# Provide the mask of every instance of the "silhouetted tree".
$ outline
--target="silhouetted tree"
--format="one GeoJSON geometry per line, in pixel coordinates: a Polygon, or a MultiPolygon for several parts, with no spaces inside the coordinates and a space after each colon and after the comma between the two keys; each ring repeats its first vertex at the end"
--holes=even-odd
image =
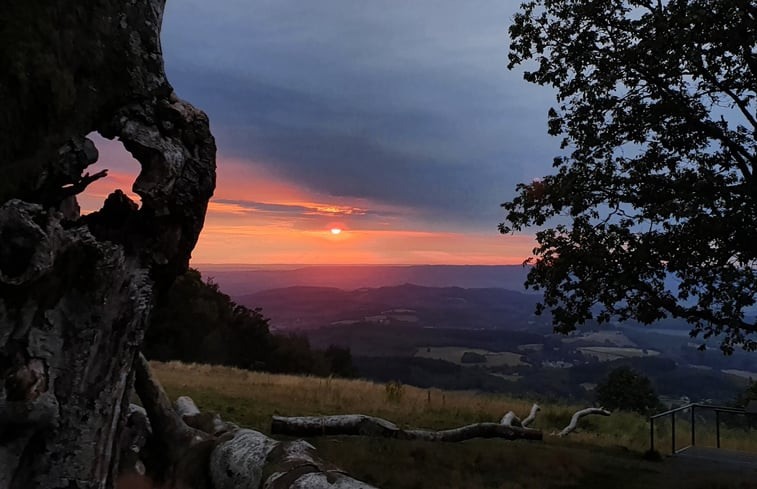
{"type": "Polygon", "coordinates": [[[357,374],[356,370],[353,365],[351,352],[348,348],[344,348],[333,345],[331,345],[324,351],[324,355],[329,364],[329,371],[335,375],[346,378],[355,377],[357,374]]]}
{"type": "Polygon", "coordinates": [[[652,386],[650,379],[628,367],[623,366],[612,370],[604,381],[598,384],[595,390],[597,403],[607,409],[614,410],[618,409],[637,412],[644,415],[650,414],[660,406],[659,400],[652,386]]]}
{"type": "Polygon", "coordinates": [[[234,366],[241,368],[291,373],[311,373],[319,375],[333,374],[347,377],[355,375],[349,350],[333,347],[325,352],[312,349],[306,337],[300,336],[271,335],[269,324],[259,308],[251,309],[237,304],[211,280],[203,281],[200,272],[191,268],[187,273],[179,277],[163,296],[158,299],[152,315],[151,324],[146,333],[143,351],[148,358],[163,361],[173,360],[234,366]]]}
{"type": "Polygon", "coordinates": [[[731,353],[736,345],[754,351],[757,343],[746,335],[757,331],[757,321],[744,315],[757,297],[757,139],[757,4],[752,0],[675,0],[559,1],[536,0],[523,3],[510,28],[509,69],[524,64],[526,81],[556,88],[558,106],[548,110],[548,133],[561,137],[565,154],[554,159],[555,174],[517,186],[519,194],[504,205],[507,221],[499,226],[502,233],[548,225],[536,233],[537,243],[527,285],[545,293],[538,310],[551,309],[555,329],[567,333],[590,319],[633,318],[645,324],[670,316],[688,320],[693,334],[718,335],[722,352],[731,353]]]}
{"type": "Polygon", "coordinates": [[[734,404],[739,407],[745,407],[749,401],[757,400],[757,383],[750,379],[748,384],[746,388],[736,397],[734,404]]]}
{"type": "Polygon", "coordinates": [[[486,363],[487,361],[486,356],[473,352],[467,351],[462,354],[460,361],[467,364],[478,363],[486,363]]]}
{"type": "Polygon", "coordinates": [[[272,342],[268,322],[259,309],[252,310],[236,304],[211,281],[204,282],[198,270],[191,269],[176,280],[166,293],[159,298],[152,314],[151,324],[146,333],[144,351],[148,358],[159,360],[174,360],[223,364],[246,368],[263,365],[268,362],[272,342]]]}

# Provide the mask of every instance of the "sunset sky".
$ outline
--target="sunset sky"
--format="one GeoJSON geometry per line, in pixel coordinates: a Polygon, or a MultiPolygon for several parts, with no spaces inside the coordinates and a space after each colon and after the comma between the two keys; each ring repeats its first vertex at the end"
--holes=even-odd
{"type": "MultiPolygon", "coordinates": [[[[534,246],[531,235],[501,236],[496,229],[503,216],[499,204],[513,196],[515,184],[549,173],[551,159],[558,154],[558,141],[546,135],[546,111],[555,102],[552,91],[524,83],[521,72],[507,72],[507,29],[519,1],[383,1],[326,0],[311,2],[280,0],[173,0],[167,3],[162,38],[167,74],[178,95],[208,113],[218,146],[218,186],[208,211],[205,227],[193,256],[193,263],[271,263],[496,264],[520,263],[534,246]]],[[[117,142],[95,139],[102,157],[95,170],[108,167],[111,176],[94,184],[80,200],[83,210],[95,210],[114,187],[129,190],[138,166],[117,142]]]]}

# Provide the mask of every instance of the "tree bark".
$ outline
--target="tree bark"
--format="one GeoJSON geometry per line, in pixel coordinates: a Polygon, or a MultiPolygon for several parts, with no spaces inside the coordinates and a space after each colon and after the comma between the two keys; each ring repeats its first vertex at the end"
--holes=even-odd
{"type": "Polygon", "coordinates": [[[128,402],[134,380],[131,368],[141,345],[154,294],[185,269],[202,225],[207,204],[215,185],[215,146],[206,115],[176,97],[164,74],[160,40],[163,0],[98,0],[87,2],[5,0],[0,7],[0,25],[23,27],[0,30],[0,98],[4,104],[0,120],[0,271],[0,487],[15,489],[100,489],[113,487],[127,429],[128,402]],[[97,160],[97,149],[85,136],[93,131],[121,141],[143,166],[133,190],[143,199],[141,208],[119,191],[112,193],[100,211],[81,218],[73,193],[105,174],[86,175],[85,169],[97,160]]]}
{"type": "Polygon", "coordinates": [[[12,228],[20,236],[38,236],[34,252],[23,273],[9,276],[5,269],[0,270],[0,344],[4,383],[0,390],[0,451],[3,462],[0,466],[0,486],[9,488],[106,487],[115,475],[118,463],[116,453],[131,386],[131,364],[140,342],[150,301],[151,285],[145,273],[135,269],[120,247],[107,243],[98,243],[84,229],[65,229],[57,216],[51,216],[38,205],[13,200],[0,208],[0,235],[12,228]]]}

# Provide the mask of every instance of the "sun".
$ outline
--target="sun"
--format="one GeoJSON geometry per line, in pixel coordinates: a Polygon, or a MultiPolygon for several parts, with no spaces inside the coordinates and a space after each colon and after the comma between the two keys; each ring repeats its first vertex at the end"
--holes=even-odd
{"type": "Polygon", "coordinates": [[[337,235],[341,233],[343,231],[339,228],[333,228],[329,231],[334,235],[337,235]]]}

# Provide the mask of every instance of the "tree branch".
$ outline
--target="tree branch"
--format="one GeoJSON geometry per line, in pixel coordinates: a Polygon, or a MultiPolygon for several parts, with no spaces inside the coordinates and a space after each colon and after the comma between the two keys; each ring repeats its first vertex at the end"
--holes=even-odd
{"type": "Polygon", "coordinates": [[[502,425],[512,427],[514,423],[514,425],[518,427],[522,427],[522,422],[513,411],[510,411],[501,419],[500,424],[502,425]]]}
{"type": "Polygon", "coordinates": [[[595,415],[610,416],[611,412],[606,410],[602,408],[588,408],[581,410],[577,411],[572,417],[570,422],[562,431],[558,433],[558,436],[563,437],[567,435],[576,429],[579,420],[583,417],[590,415],[595,415]]]}
{"type": "MultiPolygon", "coordinates": [[[[155,377],[145,357],[140,353],[134,363],[135,377],[135,390],[139,397],[150,421],[153,432],[159,439],[165,440],[168,448],[179,446],[188,446],[197,441],[201,441],[208,438],[208,435],[187,425],[173,408],[170,401],[159,382],[155,377]]],[[[179,456],[180,450],[175,453],[171,454],[174,458],[179,456]]]]}
{"type": "Polygon", "coordinates": [[[535,403],[534,403],[528,416],[522,421],[522,425],[523,427],[527,427],[535,420],[536,416],[536,415],[541,409],[539,405],[535,403]]]}
{"type": "Polygon", "coordinates": [[[275,434],[281,434],[293,436],[328,436],[339,435],[368,436],[392,438],[407,440],[417,440],[455,442],[476,438],[492,438],[542,440],[543,436],[541,431],[532,429],[515,427],[497,423],[478,423],[447,430],[434,431],[430,430],[405,430],[384,419],[360,414],[347,415],[314,417],[290,417],[272,416],[271,432],[275,434]]]}

